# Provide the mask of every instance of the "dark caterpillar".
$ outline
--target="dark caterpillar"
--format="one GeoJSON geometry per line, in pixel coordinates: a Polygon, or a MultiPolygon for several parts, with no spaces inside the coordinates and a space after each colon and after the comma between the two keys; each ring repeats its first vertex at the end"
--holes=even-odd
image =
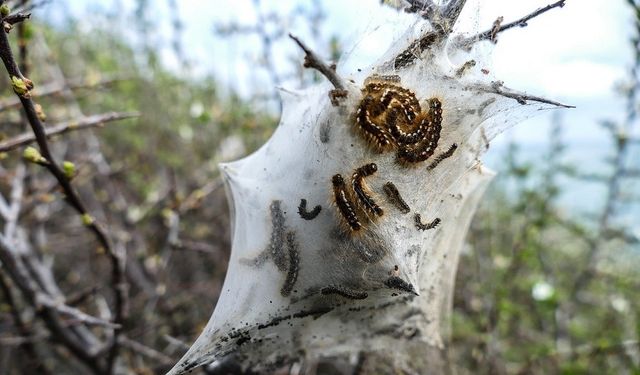
{"type": "Polygon", "coordinates": [[[301,199],[301,201],[298,207],[298,212],[301,218],[302,218],[306,220],[311,220],[318,216],[321,211],[322,207],[319,205],[315,206],[311,211],[307,211],[307,200],[305,199],[301,199]]]}
{"type": "Polygon", "coordinates": [[[410,208],[404,200],[400,194],[396,186],[392,182],[388,182],[383,185],[383,190],[387,196],[388,200],[395,206],[404,214],[408,213],[410,212],[410,208]]]}
{"type": "Polygon", "coordinates": [[[421,220],[421,215],[417,213],[416,213],[414,217],[416,227],[420,230],[429,230],[435,228],[441,221],[440,217],[433,220],[433,221],[427,224],[423,224],[421,220]]]}
{"type": "Polygon", "coordinates": [[[331,285],[321,289],[321,295],[327,295],[336,294],[346,298],[357,300],[362,300],[368,298],[368,293],[364,291],[359,291],[340,286],[331,285]]]}
{"type": "Polygon", "coordinates": [[[434,160],[426,169],[431,170],[435,168],[439,163],[447,158],[451,157],[458,147],[456,143],[453,143],[447,151],[437,156],[434,160]]]}
{"type": "Polygon", "coordinates": [[[383,209],[376,203],[368,192],[366,187],[364,184],[364,178],[371,175],[377,171],[377,165],[374,163],[369,163],[355,170],[352,176],[352,188],[361,205],[368,211],[378,216],[382,216],[384,213],[383,209]]]}
{"type": "Polygon", "coordinates": [[[362,227],[355,210],[355,207],[350,199],[350,195],[347,190],[344,179],[340,174],[337,174],[332,177],[333,193],[336,206],[341,217],[350,229],[352,231],[359,231],[362,227]]]}
{"type": "Polygon", "coordinates": [[[429,111],[422,120],[426,121],[425,130],[425,135],[423,139],[414,146],[409,146],[400,148],[397,153],[397,160],[403,164],[423,162],[433,155],[437,147],[440,136],[442,119],[442,115],[441,102],[437,99],[434,98],[429,100],[429,111]]]}
{"type": "Polygon", "coordinates": [[[281,288],[281,296],[288,296],[291,292],[297,280],[299,271],[299,256],[298,247],[295,238],[295,233],[291,231],[287,233],[286,238],[288,253],[289,261],[288,268],[284,283],[281,288]]]}

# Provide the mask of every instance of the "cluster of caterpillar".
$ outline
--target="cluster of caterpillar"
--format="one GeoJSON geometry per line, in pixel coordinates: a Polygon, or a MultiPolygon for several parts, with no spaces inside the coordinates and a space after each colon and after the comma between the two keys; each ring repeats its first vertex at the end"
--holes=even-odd
{"type": "Polygon", "coordinates": [[[378,217],[383,215],[384,211],[376,202],[373,198],[372,194],[366,185],[364,179],[377,171],[377,165],[374,163],[370,163],[356,169],[352,174],[350,184],[347,183],[341,174],[337,174],[332,177],[333,193],[334,201],[342,223],[344,223],[349,232],[353,233],[358,232],[363,228],[363,223],[373,221],[378,217]]]}
{"type": "MultiPolygon", "coordinates": [[[[365,85],[362,91],[363,97],[356,111],[354,123],[357,130],[374,150],[378,152],[388,152],[396,149],[396,160],[403,165],[412,165],[428,160],[434,153],[438,145],[442,128],[442,102],[436,98],[428,99],[428,109],[423,111],[418,100],[413,92],[399,85],[399,76],[379,76],[375,75],[365,80],[365,85]]],[[[458,145],[453,144],[448,151],[437,158],[435,165],[444,159],[452,155],[458,145]]]]}

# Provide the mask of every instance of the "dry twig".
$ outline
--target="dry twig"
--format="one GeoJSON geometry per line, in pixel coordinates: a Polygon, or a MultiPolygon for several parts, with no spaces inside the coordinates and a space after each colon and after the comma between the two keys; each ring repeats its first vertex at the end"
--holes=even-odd
{"type": "Polygon", "coordinates": [[[289,33],[289,37],[294,40],[305,53],[304,66],[306,68],[312,68],[318,71],[332,83],[336,90],[345,91],[346,87],[342,78],[338,76],[335,69],[335,65],[330,66],[325,63],[309,48],[298,38],[289,33]]]}
{"type": "MultiPolygon", "coordinates": [[[[136,117],[140,114],[136,112],[124,112],[126,113],[111,112],[111,113],[89,116],[85,118],[78,120],[69,121],[49,127],[45,128],[45,134],[47,138],[72,131],[92,128],[93,127],[102,127],[105,123],[136,117]]],[[[29,133],[24,133],[0,142],[0,152],[6,152],[36,141],[36,136],[31,132],[29,133]]]]}
{"type": "Polygon", "coordinates": [[[557,7],[564,7],[566,0],[561,0],[538,9],[531,13],[515,21],[502,25],[501,22],[496,22],[492,28],[469,38],[465,38],[458,42],[458,46],[462,48],[468,48],[475,43],[484,40],[491,40],[496,42],[496,37],[499,33],[514,27],[526,27],[528,21],[548,11],[557,7]]]}

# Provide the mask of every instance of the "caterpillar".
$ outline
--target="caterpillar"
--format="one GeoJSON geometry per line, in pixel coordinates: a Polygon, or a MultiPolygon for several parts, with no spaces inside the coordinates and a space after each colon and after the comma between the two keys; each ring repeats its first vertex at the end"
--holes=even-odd
{"type": "Polygon", "coordinates": [[[423,231],[425,230],[429,230],[435,228],[441,221],[440,217],[433,220],[433,221],[427,224],[423,224],[421,220],[421,215],[417,213],[416,213],[414,217],[415,224],[418,229],[423,231]]]}
{"type": "Polygon", "coordinates": [[[274,200],[270,206],[270,211],[272,222],[272,231],[270,241],[268,247],[270,255],[278,269],[281,271],[286,271],[286,255],[283,249],[285,233],[285,218],[281,206],[281,200],[274,200]]]}
{"type": "Polygon", "coordinates": [[[332,177],[333,192],[335,203],[343,220],[352,231],[358,231],[363,227],[356,213],[355,208],[350,198],[350,194],[348,193],[344,179],[341,174],[337,174],[332,177]]]}
{"type": "Polygon", "coordinates": [[[392,276],[385,280],[384,284],[388,287],[394,289],[400,290],[417,295],[419,294],[415,291],[415,290],[414,286],[401,278],[396,276],[392,276]]]}
{"type": "Polygon", "coordinates": [[[356,169],[352,175],[352,188],[361,205],[368,211],[378,216],[382,216],[384,213],[383,209],[378,205],[368,193],[365,185],[364,184],[364,178],[371,175],[377,171],[377,165],[374,163],[370,163],[356,169]]]}
{"type": "Polygon", "coordinates": [[[299,255],[297,243],[295,239],[295,234],[292,230],[286,233],[286,241],[287,245],[289,262],[288,263],[288,268],[284,283],[281,288],[281,296],[287,296],[291,293],[296,282],[298,277],[299,269],[299,255]]]}
{"type": "Polygon", "coordinates": [[[400,194],[397,188],[393,183],[389,181],[383,185],[383,189],[389,201],[401,211],[401,213],[406,214],[410,212],[410,208],[404,200],[400,194]]]}
{"type": "Polygon", "coordinates": [[[365,138],[377,151],[382,152],[392,149],[393,143],[390,135],[378,124],[372,121],[369,107],[373,107],[374,98],[368,94],[362,101],[360,106],[357,110],[355,123],[365,138]]]}
{"type": "Polygon", "coordinates": [[[400,148],[397,153],[397,159],[403,164],[423,162],[433,155],[437,147],[440,136],[442,119],[442,113],[441,102],[435,98],[429,99],[429,111],[425,114],[422,120],[426,121],[425,130],[425,136],[417,145],[400,148]]]}
{"type": "Polygon", "coordinates": [[[443,153],[437,156],[434,160],[426,169],[431,170],[435,168],[439,163],[447,158],[451,157],[458,147],[456,143],[453,143],[446,152],[443,153]]]}
{"type": "Polygon", "coordinates": [[[362,300],[368,298],[368,293],[364,291],[360,291],[351,289],[341,286],[334,285],[330,285],[321,289],[321,295],[327,295],[336,294],[346,298],[357,300],[362,300]]]}
{"type": "Polygon", "coordinates": [[[318,216],[321,211],[322,207],[319,205],[315,206],[311,211],[307,211],[307,200],[302,198],[298,207],[298,213],[300,217],[306,220],[312,220],[316,217],[318,216]]]}
{"type": "MultiPolygon", "coordinates": [[[[442,102],[436,98],[429,99],[427,111],[423,111],[418,100],[413,92],[399,85],[399,76],[381,76],[375,75],[366,79],[364,88],[362,89],[363,97],[357,108],[354,123],[359,132],[376,152],[385,152],[396,150],[396,159],[399,164],[407,166],[423,162],[429,159],[434,153],[438,145],[442,128],[442,102]]],[[[453,150],[446,152],[432,164],[432,170],[440,162],[453,153],[453,150]]]]}

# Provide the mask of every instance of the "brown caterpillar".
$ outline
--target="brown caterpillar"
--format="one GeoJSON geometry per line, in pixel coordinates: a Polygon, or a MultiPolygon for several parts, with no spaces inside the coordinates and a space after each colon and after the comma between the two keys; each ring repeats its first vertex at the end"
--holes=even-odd
{"type": "MultiPolygon", "coordinates": [[[[363,97],[356,111],[355,126],[376,152],[384,152],[396,150],[397,161],[401,164],[406,165],[424,162],[432,156],[437,148],[442,128],[442,104],[439,99],[433,98],[428,101],[428,111],[422,111],[420,104],[414,93],[409,90],[399,86],[399,78],[389,79],[385,77],[374,75],[366,80],[362,91],[363,97]]],[[[445,153],[433,163],[433,169],[441,161],[448,157],[445,153]]]]}
{"type": "Polygon", "coordinates": [[[426,118],[424,118],[420,121],[416,121],[413,125],[413,120],[409,120],[409,118],[415,116],[412,112],[403,111],[406,119],[399,118],[399,108],[391,107],[386,116],[386,125],[395,141],[399,145],[409,145],[417,143],[423,138],[427,128],[428,122],[426,118]],[[411,128],[405,131],[402,126],[406,127],[414,127],[413,131],[411,128]]]}
{"type": "Polygon", "coordinates": [[[297,280],[298,275],[299,271],[299,256],[298,247],[295,238],[295,234],[292,230],[286,233],[286,238],[288,253],[289,262],[287,272],[284,283],[281,288],[281,296],[288,296],[291,292],[297,280]]]}
{"type": "Polygon", "coordinates": [[[372,121],[369,107],[373,107],[374,98],[368,95],[362,100],[361,104],[356,113],[356,118],[355,123],[361,131],[366,139],[376,150],[381,152],[391,150],[393,146],[393,143],[390,135],[378,124],[372,121]]]}
{"type": "Polygon", "coordinates": [[[327,295],[336,294],[346,298],[357,300],[362,300],[368,298],[368,293],[364,291],[359,291],[351,289],[341,286],[334,285],[330,285],[321,289],[321,295],[327,295]]]}
{"type": "Polygon", "coordinates": [[[364,184],[364,178],[371,175],[377,171],[377,165],[374,163],[369,163],[355,170],[352,176],[352,188],[361,205],[368,211],[378,216],[382,216],[384,213],[383,209],[379,206],[367,192],[367,188],[364,184]]]}
{"type": "Polygon", "coordinates": [[[414,217],[415,224],[418,229],[421,230],[429,230],[435,228],[441,221],[440,217],[433,220],[433,221],[427,224],[423,224],[421,220],[421,215],[417,213],[416,213],[414,217]]]}
{"type": "Polygon", "coordinates": [[[335,202],[341,217],[351,230],[352,231],[359,231],[362,227],[355,210],[355,207],[351,201],[344,179],[341,174],[335,174],[332,178],[333,191],[335,202]]]}
{"type": "Polygon", "coordinates": [[[298,212],[301,218],[302,218],[306,220],[311,220],[318,216],[321,211],[322,207],[319,205],[315,206],[311,211],[307,211],[307,200],[305,199],[301,199],[301,201],[298,207],[298,212]]]}
{"type": "Polygon", "coordinates": [[[388,200],[395,206],[404,214],[410,213],[410,208],[404,200],[400,194],[396,186],[392,182],[388,182],[383,185],[383,190],[387,196],[388,200]]]}
{"type": "Polygon", "coordinates": [[[447,151],[437,156],[434,160],[426,169],[431,170],[435,168],[439,163],[447,158],[451,157],[458,147],[456,143],[453,143],[447,151]]]}
{"type": "Polygon", "coordinates": [[[413,146],[400,148],[397,153],[397,160],[404,164],[411,163],[417,163],[425,161],[432,156],[437,147],[440,136],[442,119],[442,113],[441,102],[435,98],[429,99],[429,110],[421,120],[426,121],[425,130],[425,136],[417,145],[413,146]]]}

